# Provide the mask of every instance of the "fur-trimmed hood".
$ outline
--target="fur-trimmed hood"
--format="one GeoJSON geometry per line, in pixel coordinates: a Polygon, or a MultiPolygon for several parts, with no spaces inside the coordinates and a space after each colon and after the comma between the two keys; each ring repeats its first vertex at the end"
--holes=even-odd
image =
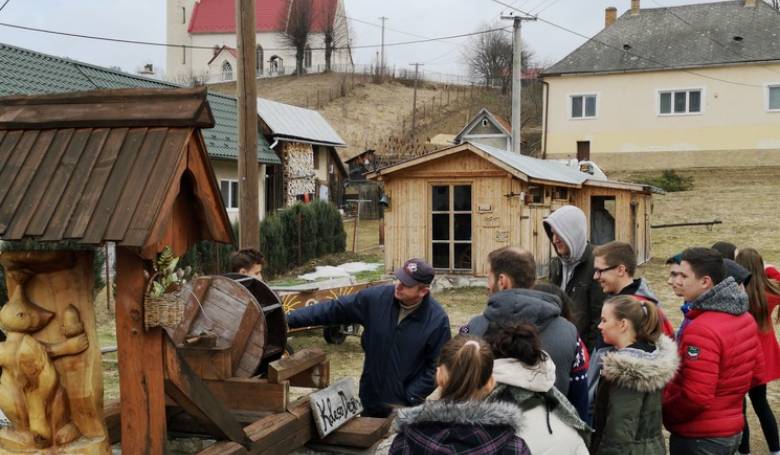
{"type": "Polygon", "coordinates": [[[648,352],[638,349],[627,348],[610,352],[604,355],[602,362],[602,368],[601,373],[604,378],[621,386],[644,393],[657,391],[663,389],[666,384],[672,380],[679,366],[679,358],[676,345],[668,336],[662,335],[656,343],[656,349],[652,352],[648,352]]]}
{"type": "Polygon", "coordinates": [[[749,306],[747,294],[741,289],[733,277],[729,276],[720,283],[701,295],[690,303],[692,309],[703,311],[715,311],[722,312],[734,315],[740,315],[748,311],[749,306]]]}
{"type": "Polygon", "coordinates": [[[409,426],[424,423],[440,423],[452,425],[508,426],[514,428],[514,433],[518,433],[524,426],[522,409],[512,403],[481,401],[453,402],[444,400],[437,401],[430,401],[415,407],[399,409],[394,424],[396,431],[400,431],[409,426]]]}

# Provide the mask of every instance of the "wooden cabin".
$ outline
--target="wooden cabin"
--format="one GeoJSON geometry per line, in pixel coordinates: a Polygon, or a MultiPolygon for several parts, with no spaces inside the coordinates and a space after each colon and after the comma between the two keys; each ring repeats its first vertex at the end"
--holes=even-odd
{"type": "Polygon", "coordinates": [[[472,274],[483,277],[486,273],[486,257],[491,250],[510,245],[523,247],[533,252],[537,262],[537,272],[541,277],[547,273],[550,256],[554,254],[542,225],[543,219],[555,209],[568,204],[580,207],[588,217],[590,238],[595,245],[612,240],[627,241],[636,247],[638,261],[645,262],[650,258],[650,227],[653,187],[606,180],[559,162],[536,159],[485,145],[466,142],[386,167],[370,174],[368,178],[382,181],[390,204],[385,210],[385,268],[389,273],[411,257],[423,257],[441,272],[472,274]]]}

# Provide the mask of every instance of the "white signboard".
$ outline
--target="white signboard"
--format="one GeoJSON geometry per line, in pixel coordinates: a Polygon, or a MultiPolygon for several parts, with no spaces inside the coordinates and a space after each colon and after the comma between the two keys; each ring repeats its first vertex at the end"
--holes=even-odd
{"type": "Polygon", "coordinates": [[[354,417],[359,416],[363,409],[362,405],[356,393],[353,380],[349,378],[345,378],[333,384],[327,388],[310,394],[310,403],[312,412],[319,435],[322,438],[338,428],[354,417]]]}

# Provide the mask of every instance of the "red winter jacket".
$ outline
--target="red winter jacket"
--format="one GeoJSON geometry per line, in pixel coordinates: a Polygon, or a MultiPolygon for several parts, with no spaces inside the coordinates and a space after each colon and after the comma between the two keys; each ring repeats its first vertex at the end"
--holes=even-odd
{"type": "Polygon", "coordinates": [[[728,278],[692,302],[692,308],[688,314],[691,321],[678,341],[681,363],[677,375],[664,391],[663,406],[664,424],[669,431],[679,436],[691,438],[706,438],[727,437],[735,435],[743,430],[742,402],[745,395],[752,386],[758,384],[764,368],[763,354],[759,342],[757,326],[754,319],[747,311],[747,297],[732,278],[728,278]]]}

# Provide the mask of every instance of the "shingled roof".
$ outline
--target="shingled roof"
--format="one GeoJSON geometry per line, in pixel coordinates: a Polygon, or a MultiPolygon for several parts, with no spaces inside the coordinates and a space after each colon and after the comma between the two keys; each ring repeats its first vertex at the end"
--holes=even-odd
{"type": "Polygon", "coordinates": [[[80,92],[43,96],[0,97],[0,236],[3,240],[72,241],[87,245],[99,245],[108,240],[118,245],[159,251],[155,244],[165,242],[183,251],[193,238],[231,242],[230,224],[220,200],[220,194],[198,128],[213,126],[213,118],[206,102],[206,89],[129,89],[80,92]],[[171,227],[186,224],[179,231],[186,233],[168,242],[163,238],[171,227]]]}
{"type": "Polygon", "coordinates": [[[744,7],[744,0],[732,0],[720,2],[659,8],[641,9],[638,15],[632,15],[629,10],[612,25],[607,27],[573,52],[545,71],[544,76],[554,76],[570,74],[646,71],[666,69],[676,69],[762,62],[780,62],[780,14],[761,0],[757,1],[757,7],[744,7]]]}
{"type": "MultiPolygon", "coordinates": [[[[137,88],[181,88],[177,85],[45,54],[5,44],[0,43],[0,96],[19,95],[33,95],[104,89],[137,88]]],[[[238,152],[238,138],[237,125],[238,121],[237,102],[235,98],[210,92],[207,98],[215,119],[214,127],[202,131],[210,157],[218,159],[237,160],[238,152]]],[[[262,135],[258,133],[258,162],[266,164],[282,164],[262,135]]]]}

